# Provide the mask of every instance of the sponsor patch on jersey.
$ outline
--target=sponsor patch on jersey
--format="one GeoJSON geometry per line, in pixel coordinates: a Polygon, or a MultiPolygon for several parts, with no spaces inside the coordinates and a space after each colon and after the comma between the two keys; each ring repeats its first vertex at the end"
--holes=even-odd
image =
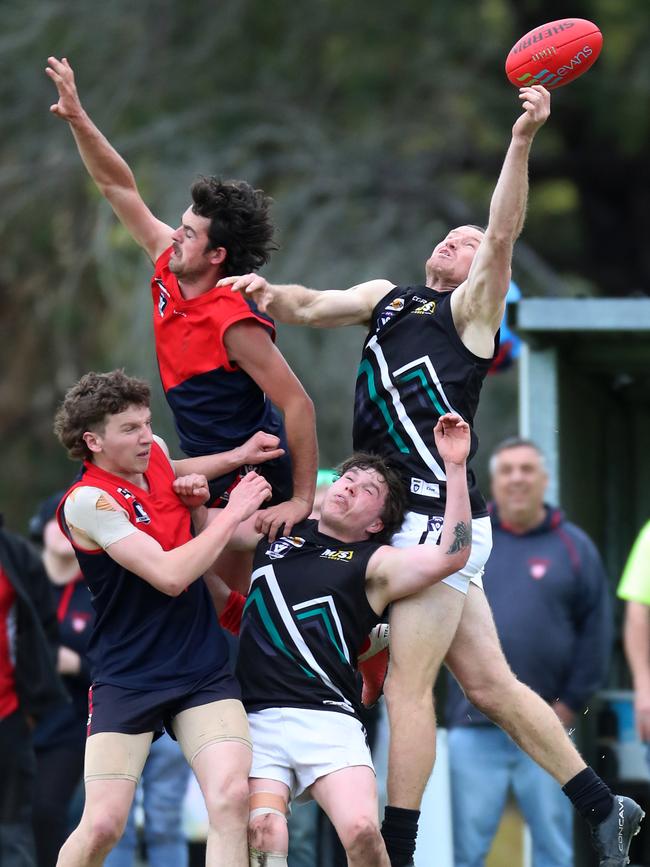
{"type": "Polygon", "coordinates": [[[534,580],[540,580],[544,578],[548,570],[550,564],[550,560],[542,558],[530,558],[528,562],[529,564],[529,573],[534,580]]]}
{"type": "Polygon", "coordinates": [[[343,550],[327,548],[320,556],[322,558],[338,561],[351,561],[354,553],[352,550],[343,550]]]}
{"type": "Polygon", "coordinates": [[[281,537],[271,544],[265,553],[271,559],[280,559],[286,555],[292,548],[301,548],[305,542],[304,538],[290,536],[292,537],[281,537]]]}
{"type": "Polygon", "coordinates": [[[434,313],[436,305],[436,301],[426,301],[413,311],[414,314],[425,315],[430,315],[434,313]]]}
{"type": "Polygon", "coordinates": [[[377,330],[381,329],[384,326],[398,313],[404,309],[405,302],[403,298],[396,298],[391,301],[384,309],[379,317],[377,330]]]}
{"type": "Polygon", "coordinates": [[[163,283],[159,278],[155,278],[155,282],[156,282],[160,290],[158,302],[158,311],[161,318],[163,317],[169,298],[169,294],[165,287],[163,283]]]}
{"type": "Polygon", "coordinates": [[[442,533],[443,524],[444,520],[442,516],[430,516],[427,521],[427,543],[431,543],[438,544],[442,533]]]}
{"type": "Polygon", "coordinates": [[[132,506],[134,510],[135,515],[136,523],[140,523],[149,524],[151,521],[150,516],[146,512],[143,507],[138,500],[133,500],[132,506]]]}
{"type": "Polygon", "coordinates": [[[412,477],[410,483],[410,492],[425,497],[440,498],[440,486],[436,483],[431,483],[424,480],[412,477]]]}
{"type": "Polygon", "coordinates": [[[119,486],[116,490],[125,500],[130,501],[134,511],[136,520],[136,523],[142,523],[149,524],[151,520],[141,504],[135,497],[136,496],[127,489],[119,486]]]}

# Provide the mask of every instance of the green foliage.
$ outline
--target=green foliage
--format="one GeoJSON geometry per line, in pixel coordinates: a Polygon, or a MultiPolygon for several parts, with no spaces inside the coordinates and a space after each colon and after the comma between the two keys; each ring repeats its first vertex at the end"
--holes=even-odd
{"type": "MultiPolygon", "coordinates": [[[[17,528],[36,498],[66,481],[72,471],[50,433],[51,417],[64,389],[85,370],[119,366],[157,380],[150,325],[149,264],[116,222],[85,174],[66,125],[47,114],[55,92],[43,72],[48,53],[71,58],[85,107],[133,167],[144,197],[159,217],[174,225],[186,204],[190,182],[198,172],[244,177],[274,195],[281,248],[268,269],[269,277],[342,287],[379,275],[401,282],[420,280],[428,250],[451,223],[485,221],[489,199],[518,109],[517,95],[503,75],[505,55],[516,38],[535,24],[566,14],[564,2],[413,0],[383,6],[364,0],[193,1],[4,0],[2,45],[5,71],[0,87],[4,116],[0,171],[1,223],[5,254],[0,260],[0,299],[4,380],[0,388],[4,461],[0,500],[17,528]]],[[[555,93],[552,119],[536,141],[532,158],[530,219],[515,261],[515,272],[525,294],[571,290],[578,272],[591,293],[620,294],[648,287],[650,264],[642,240],[650,230],[646,168],[649,132],[650,55],[646,51],[650,13],[646,0],[577,0],[572,13],[597,20],[605,35],[604,55],[584,79],[555,93]]],[[[325,335],[284,328],[280,344],[317,401],[323,462],[334,463],[348,450],[352,384],[362,334],[349,330],[325,335]]],[[[175,439],[158,391],[157,426],[175,439]]]]}

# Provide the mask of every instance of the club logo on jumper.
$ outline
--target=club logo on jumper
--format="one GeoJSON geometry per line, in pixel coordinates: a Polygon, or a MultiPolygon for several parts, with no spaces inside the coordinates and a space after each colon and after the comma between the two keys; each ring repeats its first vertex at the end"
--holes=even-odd
{"type": "Polygon", "coordinates": [[[149,524],[151,520],[150,518],[140,503],[128,489],[118,486],[117,491],[125,500],[130,501],[135,514],[136,523],[142,523],[149,524]]]}
{"type": "Polygon", "coordinates": [[[431,483],[424,480],[412,477],[410,483],[410,492],[425,497],[440,498],[440,486],[436,483],[431,483]]]}
{"type": "Polygon", "coordinates": [[[428,518],[427,525],[427,533],[432,536],[436,543],[439,541],[442,531],[444,518],[441,516],[432,516],[428,518]]]}
{"type": "Polygon", "coordinates": [[[396,298],[391,301],[384,309],[379,318],[378,330],[387,324],[398,313],[404,309],[404,305],[405,303],[403,298],[396,298]]]}
{"type": "Polygon", "coordinates": [[[426,301],[413,311],[414,314],[425,315],[430,315],[434,313],[436,305],[436,301],[426,301]]]}
{"type": "Polygon", "coordinates": [[[354,551],[351,550],[336,550],[328,548],[319,556],[322,558],[338,561],[352,561],[354,551]]]}
{"type": "Polygon", "coordinates": [[[292,537],[282,537],[271,544],[265,553],[270,559],[282,559],[292,548],[297,549],[302,547],[305,542],[304,538],[290,536],[292,537]]]}
{"type": "Polygon", "coordinates": [[[572,72],[576,67],[580,67],[592,55],[593,51],[587,44],[574,55],[568,63],[560,67],[553,73],[546,69],[542,70],[534,76],[527,72],[522,75],[517,77],[517,81],[528,86],[536,84],[544,85],[555,84],[563,79],[563,77],[572,72]]]}
{"type": "Polygon", "coordinates": [[[541,558],[530,558],[528,562],[529,564],[529,573],[534,580],[540,580],[544,578],[548,570],[550,564],[550,560],[541,558]]]}
{"type": "Polygon", "coordinates": [[[90,622],[91,614],[84,612],[78,612],[76,611],[71,614],[70,620],[73,631],[80,633],[86,629],[90,622]]]}
{"type": "Polygon", "coordinates": [[[163,283],[159,278],[155,278],[155,281],[158,286],[160,290],[158,301],[158,311],[161,318],[164,316],[165,309],[166,309],[170,296],[163,283]]]}

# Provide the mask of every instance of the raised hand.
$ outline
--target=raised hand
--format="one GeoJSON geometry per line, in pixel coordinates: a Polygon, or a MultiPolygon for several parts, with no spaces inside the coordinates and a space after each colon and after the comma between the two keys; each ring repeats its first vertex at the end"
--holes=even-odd
{"type": "Polygon", "coordinates": [[[528,86],[519,89],[519,97],[522,102],[523,113],[517,120],[513,126],[512,133],[513,137],[520,135],[532,139],[536,132],[546,121],[550,115],[550,93],[541,85],[528,86]]]}
{"type": "Polygon", "coordinates": [[[267,509],[260,513],[256,521],[255,529],[268,537],[270,541],[274,541],[278,535],[290,535],[294,525],[308,517],[312,508],[305,500],[295,497],[289,500],[267,509]]]}
{"type": "Polygon", "coordinates": [[[260,311],[264,313],[267,312],[267,308],[273,299],[273,294],[271,285],[261,275],[254,273],[250,273],[242,276],[232,276],[224,278],[218,281],[217,286],[231,286],[231,290],[240,292],[245,298],[249,298],[253,300],[260,311]]]}
{"type": "Polygon", "coordinates": [[[434,429],[434,437],[437,448],[441,457],[445,463],[464,464],[468,456],[471,442],[470,426],[457,413],[448,413],[440,417],[434,429]]]}
{"type": "Polygon", "coordinates": [[[51,105],[50,111],[62,119],[68,121],[73,120],[83,114],[83,109],[77,91],[73,71],[66,57],[60,60],[52,56],[48,60],[48,67],[44,70],[48,76],[54,83],[57,89],[59,97],[58,102],[51,105]]]}
{"type": "Polygon", "coordinates": [[[240,447],[242,464],[258,464],[281,457],[285,454],[285,450],[280,447],[280,439],[276,436],[259,430],[240,447]]]}
{"type": "Polygon", "coordinates": [[[174,480],[172,484],[173,489],[185,506],[191,509],[204,505],[208,501],[210,494],[207,480],[204,475],[195,473],[183,476],[174,480]]]}
{"type": "Polygon", "coordinates": [[[237,513],[239,521],[243,521],[249,517],[268,499],[272,496],[271,486],[266,479],[254,472],[249,472],[230,493],[226,508],[237,513]]]}

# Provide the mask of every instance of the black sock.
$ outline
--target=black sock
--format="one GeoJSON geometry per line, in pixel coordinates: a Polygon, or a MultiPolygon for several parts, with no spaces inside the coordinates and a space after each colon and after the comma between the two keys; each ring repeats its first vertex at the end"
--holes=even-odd
{"type": "Polygon", "coordinates": [[[384,839],[392,867],[407,867],[413,860],[416,844],[417,833],[420,811],[400,808],[387,805],[385,809],[381,832],[384,839]]]}
{"type": "Polygon", "coordinates": [[[599,824],[609,815],[613,807],[613,795],[611,791],[591,767],[587,767],[571,779],[562,788],[565,793],[581,816],[592,826],[599,824]]]}

